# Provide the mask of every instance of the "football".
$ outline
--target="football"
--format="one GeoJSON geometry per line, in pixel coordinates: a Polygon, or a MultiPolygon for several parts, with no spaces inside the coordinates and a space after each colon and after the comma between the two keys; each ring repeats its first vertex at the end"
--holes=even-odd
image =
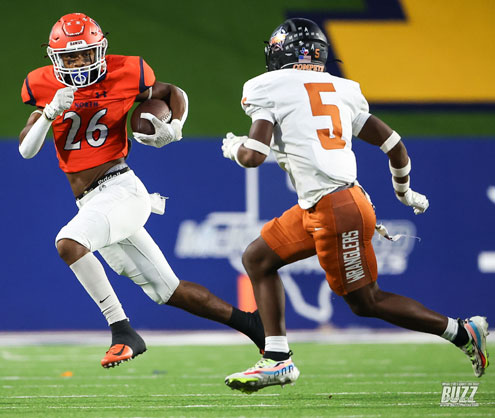
{"type": "Polygon", "coordinates": [[[162,100],[156,99],[148,99],[138,105],[134,110],[131,116],[131,127],[133,132],[137,132],[149,135],[154,134],[155,130],[151,122],[140,117],[142,113],[151,113],[161,120],[169,123],[172,117],[172,113],[167,103],[162,100]]]}

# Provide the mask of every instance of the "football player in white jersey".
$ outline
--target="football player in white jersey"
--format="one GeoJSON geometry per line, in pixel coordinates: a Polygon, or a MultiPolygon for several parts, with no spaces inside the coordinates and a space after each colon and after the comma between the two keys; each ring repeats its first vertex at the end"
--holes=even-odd
{"type": "Polygon", "coordinates": [[[470,359],[476,376],[481,376],[488,365],[486,347],[487,319],[478,315],[465,320],[457,320],[432,311],[416,301],[406,297],[382,291],[377,284],[377,267],[372,241],[376,223],[375,213],[367,195],[356,181],[356,160],[351,145],[353,135],[380,148],[388,156],[393,188],[399,201],[413,209],[416,215],[425,212],[429,204],[427,198],[411,189],[409,177],[411,162],[400,136],[381,120],[369,113],[368,104],[356,82],[334,76],[325,71],[328,48],[326,36],[315,23],[307,19],[295,18],[286,21],[274,31],[265,49],[267,72],[245,83],[241,105],[252,121],[249,136],[236,136],[231,133],[224,139],[222,149],[225,157],[233,160],[244,168],[260,166],[272,150],[282,170],[287,172],[297,193],[299,203],[263,226],[260,236],[244,251],[242,261],[252,283],[256,300],[265,330],[265,351],[262,359],[249,369],[226,377],[225,383],[232,388],[249,393],[270,385],[282,385],[296,381],[300,373],[292,360],[286,335],[284,311],[284,288],[277,271],[282,266],[316,254],[332,290],[344,298],[354,313],[360,316],[379,318],[403,328],[439,335],[462,349],[470,359]]]}

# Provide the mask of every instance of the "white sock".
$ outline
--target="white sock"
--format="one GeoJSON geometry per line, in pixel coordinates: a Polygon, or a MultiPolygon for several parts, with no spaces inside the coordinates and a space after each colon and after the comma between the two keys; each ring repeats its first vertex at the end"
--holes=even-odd
{"type": "Polygon", "coordinates": [[[265,337],[265,351],[278,352],[287,353],[289,352],[289,348],[288,341],[286,336],[268,336],[270,337],[265,337]]]}
{"type": "Polygon", "coordinates": [[[109,325],[113,323],[127,318],[117,297],[106,275],[103,267],[99,260],[91,253],[88,253],[82,257],[71,265],[70,267],[87,292],[98,306],[105,317],[109,325]]]}
{"type": "Polygon", "coordinates": [[[454,340],[457,335],[459,326],[458,321],[452,318],[448,317],[448,323],[446,329],[442,335],[440,336],[443,338],[447,340],[452,342],[454,340]]]}

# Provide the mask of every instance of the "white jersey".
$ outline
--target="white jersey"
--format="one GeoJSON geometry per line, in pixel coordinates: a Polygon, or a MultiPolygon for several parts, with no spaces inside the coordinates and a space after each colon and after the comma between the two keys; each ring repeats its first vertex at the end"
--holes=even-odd
{"type": "Polygon", "coordinates": [[[370,115],[367,101],[362,94],[358,83],[323,72],[291,69],[284,69],[265,73],[246,82],[243,91],[242,106],[246,113],[254,121],[260,119],[268,120],[274,124],[274,132],[271,147],[279,164],[289,175],[298,195],[298,203],[304,210],[314,206],[323,196],[344,185],[355,181],[357,173],[355,156],[352,150],[352,136],[357,135],[370,115]]]}

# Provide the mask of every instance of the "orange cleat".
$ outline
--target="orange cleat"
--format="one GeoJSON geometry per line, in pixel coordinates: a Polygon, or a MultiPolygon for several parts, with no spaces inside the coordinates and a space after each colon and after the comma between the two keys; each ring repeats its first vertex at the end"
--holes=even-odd
{"type": "Polygon", "coordinates": [[[119,365],[124,362],[130,360],[146,351],[146,344],[139,334],[130,326],[129,321],[126,319],[111,324],[110,326],[112,333],[112,342],[110,348],[106,353],[101,362],[102,367],[107,368],[112,368],[119,365]]]}
{"type": "Polygon", "coordinates": [[[117,366],[126,361],[128,361],[140,354],[142,354],[146,349],[143,351],[135,354],[130,346],[123,344],[116,344],[111,346],[104,357],[101,361],[101,365],[105,368],[111,368],[117,366]]]}

